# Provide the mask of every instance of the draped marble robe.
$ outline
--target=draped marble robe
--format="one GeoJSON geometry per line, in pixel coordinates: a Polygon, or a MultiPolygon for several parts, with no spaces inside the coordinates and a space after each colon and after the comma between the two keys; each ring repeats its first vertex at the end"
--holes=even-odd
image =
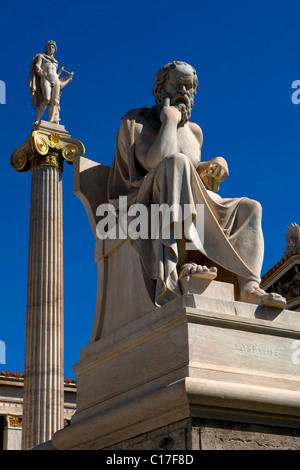
{"type": "Polygon", "coordinates": [[[196,169],[201,161],[198,156],[192,159],[182,154],[164,158],[154,169],[148,172],[135,144],[135,127],[137,123],[142,124],[144,132],[153,143],[158,131],[158,123],[146,120],[143,116],[145,108],[128,111],[123,118],[115,140],[115,157],[111,169],[108,184],[108,200],[118,211],[119,197],[126,196],[128,207],[136,203],[145,204],[150,210],[151,204],[166,204],[170,207],[179,203],[182,208],[188,203],[192,209],[192,221],[189,217],[190,227],[186,227],[187,220],[184,220],[184,211],[171,212],[169,238],[164,238],[161,224],[158,239],[131,239],[132,244],[139,254],[147,275],[156,282],[155,305],[160,306],[181,294],[177,268],[179,256],[175,228],[176,224],[185,224],[184,234],[205,257],[240,278],[260,282],[260,274],[263,258],[264,245],[261,227],[261,204],[247,198],[224,199],[215,193],[206,189],[196,169]],[[196,204],[204,204],[204,237],[199,237],[196,228],[196,204]]]}

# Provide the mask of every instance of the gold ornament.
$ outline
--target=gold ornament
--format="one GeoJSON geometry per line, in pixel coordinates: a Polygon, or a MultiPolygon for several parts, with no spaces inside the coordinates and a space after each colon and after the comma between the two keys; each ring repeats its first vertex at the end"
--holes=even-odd
{"type": "Polygon", "coordinates": [[[39,136],[36,140],[36,146],[37,150],[40,155],[45,155],[47,154],[49,150],[49,146],[47,142],[44,138],[39,136]]]}
{"type": "Polygon", "coordinates": [[[62,151],[63,156],[69,163],[72,162],[73,162],[74,158],[80,154],[80,149],[74,144],[67,144],[63,149],[63,153],[62,151]]]}

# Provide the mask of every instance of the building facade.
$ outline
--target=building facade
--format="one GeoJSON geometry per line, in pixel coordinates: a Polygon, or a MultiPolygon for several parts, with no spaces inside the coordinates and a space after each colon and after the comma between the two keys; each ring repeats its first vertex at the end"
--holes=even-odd
{"type": "MultiPolygon", "coordinates": [[[[13,373],[0,371],[0,450],[21,450],[22,446],[22,429],[24,377],[20,372],[13,373]]],[[[64,425],[68,427],[71,417],[75,413],[76,405],[76,380],[70,381],[67,377],[64,381],[64,425]]]]}
{"type": "Polygon", "coordinates": [[[262,278],[261,287],[268,292],[275,292],[286,298],[287,302],[287,309],[296,311],[300,311],[300,226],[294,223],[289,226],[286,235],[287,243],[284,257],[273,266],[262,278]]]}

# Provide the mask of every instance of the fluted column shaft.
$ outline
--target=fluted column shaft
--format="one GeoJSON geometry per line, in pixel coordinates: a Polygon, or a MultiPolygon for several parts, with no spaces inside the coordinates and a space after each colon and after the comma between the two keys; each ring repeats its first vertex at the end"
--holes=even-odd
{"type": "Polygon", "coordinates": [[[25,356],[24,406],[23,417],[22,448],[27,449],[51,439],[54,433],[63,427],[64,392],[63,361],[63,233],[62,210],[62,171],[58,168],[50,166],[37,166],[31,170],[32,176],[30,222],[27,306],[25,356]]]}
{"type": "Polygon", "coordinates": [[[63,231],[62,208],[62,181],[63,165],[65,161],[72,165],[76,157],[84,156],[85,151],[82,143],[72,138],[62,125],[41,121],[31,133],[25,143],[14,151],[10,158],[11,168],[21,173],[31,170],[32,175],[28,275],[27,309],[25,351],[25,361],[22,436],[22,448],[27,449],[52,439],[54,433],[63,427],[64,413],[63,320],[63,231]]]}

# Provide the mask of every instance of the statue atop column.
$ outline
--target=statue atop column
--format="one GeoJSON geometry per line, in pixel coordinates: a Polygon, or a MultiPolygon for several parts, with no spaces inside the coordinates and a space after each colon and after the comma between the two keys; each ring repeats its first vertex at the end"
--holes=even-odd
{"type": "Polygon", "coordinates": [[[75,157],[84,155],[84,147],[82,143],[72,138],[64,127],[59,124],[60,98],[62,90],[72,79],[73,73],[66,72],[63,67],[57,74],[58,64],[55,58],[57,47],[55,41],[48,41],[45,48],[45,53],[36,54],[31,63],[29,82],[31,99],[34,109],[38,108],[35,122],[30,134],[24,143],[13,152],[10,161],[12,168],[19,172],[31,171],[30,230],[28,264],[28,279],[25,350],[25,369],[22,433],[23,449],[27,449],[50,440],[54,432],[63,427],[64,412],[63,403],[64,386],[63,339],[63,224],[62,181],[64,160],[72,165],[75,157]],[[39,122],[47,107],[49,107],[49,122],[39,122]],[[49,383],[47,387],[36,386],[37,376],[40,384],[49,383]],[[67,74],[67,78],[60,77],[63,72],[67,74]]]}
{"type": "Polygon", "coordinates": [[[31,98],[31,102],[34,109],[38,108],[36,119],[34,124],[38,124],[47,107],[49,108],[48,115],[48,121],[59,125],[60,98],[62,90],[66,85],[72,81],[74,72],[68,72],[62,67],[60,71],[57,74],[58,63],[54,56],[57,51],[57,47],[55,41],[48,41],[45,47],[45,54],[39,53],[33,58],[30,69],[29,83],[31,98]],[[63,78],[60,76],[63,72],[67,74],[68,78],[63,78]]]}

